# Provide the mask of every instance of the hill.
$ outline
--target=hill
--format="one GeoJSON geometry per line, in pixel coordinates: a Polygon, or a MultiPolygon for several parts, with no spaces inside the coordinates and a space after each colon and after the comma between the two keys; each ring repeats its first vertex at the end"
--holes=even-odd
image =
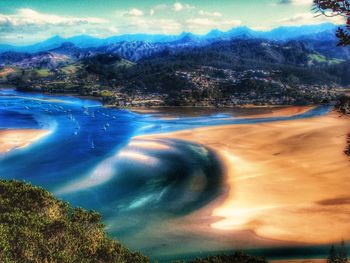
{"type": "Polygon", "coordinates": [[[7,81],[21,89],[61,93],[67,92],[85,95],[102,96],[105,103],[121,106],[158,106],[165,105],[212,106],[227,106],[247,104],[312,104],[325,103],[335,100],[337,95],[332,91],[333,87],[350,85],[350,81],[346,74],[350,53],[341,48],[339,52],[330,51],[337,48],[320,41],[294,40],[283,42],[258,39],[241,39],[218,41],[201,46],[188,46],[186,41],[198,41],[197,37],[187,33],[183,42],[177,44],[177,48],[141,42],[125,42],[97,48],[80,48],[71,43],[65,43],[59,47],[48,51],[31,54],[9,52],[0,54],[0,60],[7,74],[7,81]]]}
{"type": "MultiPolygon", "coordinates": [[[[23,182],[0,180],[0,261],[9,263],[22,262],[75,262],[126,263],[151,262],[148,258],[139,253],[132,252],[118,242],[108,237],[101,222],[101,217],[97,212],[85,210],[81,208],[72,208],[69,204],[54,198],[52,194],[41,188],[23,182]]],[[[264,259],[247,255],[241,252],[236,252],[235,254],[227,255],[212,256],[205,259],[198,259],[189,262],[235,262],[266,263],[264,259]]]]}
{"type": "Polygon", "coordinates": [[[0,180],[0,187],[0,262],[128,262],[132,263],[139,262],[150,262],[147,258],[138,253],[133,253],[116,241],[109,238],[106,234],[99,214],[92,211],[87,211],[81,208],[72,208],[66,203],[56,199],[48,192],[41,188],[31,186],[31,185],[16,181],[8,181],[0,180]]]}

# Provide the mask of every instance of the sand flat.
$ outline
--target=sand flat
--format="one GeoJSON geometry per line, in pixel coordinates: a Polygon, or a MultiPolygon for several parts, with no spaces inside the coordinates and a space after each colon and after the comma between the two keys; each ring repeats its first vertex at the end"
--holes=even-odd
{"type": "MultiPolygon", "coordinates": [[[[197,212],[191,217],[196,217],[196,229],[201,228],[206,232],[211,231],[225,235],[230,233],[235,243],[239,245],[239,239],[244,237],[235,234],[244,231],[253,232],[259,238],[265,240],[305,244],[325,244],[334,242],[338,243],[343,237],[347,241],[350,237],[350,226],[349,222],[350,214],[350,159],[343,152],[346,146],[346,138],[350,131],[350,119],[346,117],[339,117],[339,113],[333,112],[325,116],[315,118],[269,123],[210,127],[159,135],[148,136],[148,138],[173,138],[192,141],[205,145],[216,151],[222,160],[225,168],[227,193],[211,204],[197,212]],[[200,216],[204,224],[200,226],[200,216]]],[[[192,222],[189,215],[186,222],[192,222]]]]}
{"type": "Polygon", "coordinates": [[[10,151],[14,149],[19,148],[25,147],[29,145],[35,141],[40,139],[49,133],[49,131],[45,130],[31,129],[27,129],[15,130],[9,129],[7,130],[0,130],[0,154],[2,154],[10,151]]]}
{"type": "Polygon", "coordinates": [[[302,114],[307,112],[315,108],[315,106],[286,106],[284,107],[266,107],[272,111],[270,113],[266,113],[258,114],[253,115],[245,116],[245,118],[261,118],[268,117],[268,118],[275,117],[290,117],[296,115],[302,114]]]}
{"type": "Polygon", "coordinates": [[[316,107],[314,106],[261,106],[259,107],[251,105],[253,106],[229,107],[225,108],[201,107],[172,107],[138,108],[132,108],[131,110],[136,113],[143,114],[151,114],[161,118],[162,119],[173,119],[179,117],[194,117],[211,115],[219,113],[224,113],[230,115],[235,118],[253,118],[276,117],[288,117],[304,113],[316,107]]]}

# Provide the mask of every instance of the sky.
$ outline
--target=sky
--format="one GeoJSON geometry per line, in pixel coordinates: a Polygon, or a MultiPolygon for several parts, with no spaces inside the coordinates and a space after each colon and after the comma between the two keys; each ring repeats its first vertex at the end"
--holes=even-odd
{"type": "Polygon", "coordinates": [[[181,0],[102,0],[0,0],[0,43],[19,44],[28,44],[44,40],[55,35],[66,37],[85,34],[102,38],[114,35],[142,33],[153,34],[179,34],[183,32],[191,32],[197,34],[205,34],[214,29],[225,31],[238,26],[247,26],[256,30],[268,30],[280,26],[316,24],[327,22],[343,23],[342,17],[328,18],[322,16],[316,17],[312,10],[312,0],[181,0]]]}

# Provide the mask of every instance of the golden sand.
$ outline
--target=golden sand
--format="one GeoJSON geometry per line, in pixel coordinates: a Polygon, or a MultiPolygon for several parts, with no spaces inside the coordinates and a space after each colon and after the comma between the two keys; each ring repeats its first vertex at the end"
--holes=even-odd
{"type": "Polygon", "coordinates": [[[246,116],[243,118],[253,118],[276,117],[289,117],[305,113],[310,110],[316,107],[311,106],[297,106],[289,107],[291,106],[288,106],[284,107],[269,107],[270,110],[271,108],[271,112],[269,113],[263,114],[259,114],[246,116]]]}
{"type": "Polygon", "coordinates": [[[223,237],[229,235],[236,245],[240,245],[240,239],[244,239],[241,232],[252,233],[260,240],[271,241],[294,244],[322,244],[334,242],[339,242],[343,237],[346,241],[350,239],[350,159],[343,153],[346,146],[346,138],[350,131],[350,119],[346,117],[340,117],[335,111],[326,116],[314,118],[280,122],[243,125],[237,125],[203,128],[166,134],[145,136],[141,139],[172,138],[193,141],[207,146],[215,151],[222,160],[225,168],[227,192],[212,203],[184,219],[189,224],[193,222],[196,229],[202,229],[207,233],[221,233],[223,237]],[[196,221],[190,218],[196,216],[196,221]]]}
{"type": "Polygon", "coordinates": [[[48,131],[44,130],[30,129],[26,129],[22,130],[0,130],[0,154],[8,152],[14,149],[19,148],[25,147],[37,140],[41,139],[43,137],[48,134],[48,131]]]}

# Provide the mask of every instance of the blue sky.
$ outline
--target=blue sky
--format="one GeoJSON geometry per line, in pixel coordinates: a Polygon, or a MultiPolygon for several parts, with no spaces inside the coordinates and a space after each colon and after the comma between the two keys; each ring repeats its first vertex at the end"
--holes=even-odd
{"type": "Polygon", "coordinates": [[[342,18],[337,17],[330,20],[323,17],[316,18],[311,10],[312,0],[182,0],[176,1],[168,0],[164,1],[156,0],[64,0],[0,0],[0,43],[24,44],[36,42],[55,35],[66,37],[75,35],[86,34],[98,37],[107,37],[113,35],[133,33],[166,34],[178,34],[185,31],[203,35],[213,29],[225,31],[238,26],[248,26],[254,29],[266,30],[283,25],[301,25],[328,22],[340,23],[342,18]]]}

